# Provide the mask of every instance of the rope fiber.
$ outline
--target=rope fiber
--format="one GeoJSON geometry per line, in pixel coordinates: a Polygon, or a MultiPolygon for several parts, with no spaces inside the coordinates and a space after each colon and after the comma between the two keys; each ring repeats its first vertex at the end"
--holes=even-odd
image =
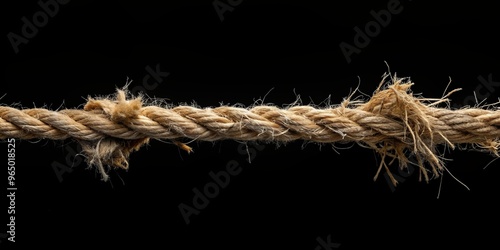
{"type": "Polygon", "coordinates": [[[340,143],[355,142],[362,146],[371,148],[381,155],[382,160],[375,177],[384,169],[388,172],[394,184],[398,183],[390,173],[385,156],[399,161],[399,167],[404,168],[409,163],[408,156],[415,155],[420,171],[420,177],[428,181],[443,174],[444,164],[437,154],[436,146],[444,144],[453,149],[456,144],[466,144],[480,147],[498,156],[500,129],[500,112],[481,108],[466,108],[453,110],[448,107],[440,108],[440,103],[449,103],[447,98],[453,91],[439,99],[430,99],[412,95],[410,88],[413,84],[408,78],[391,77],[387,82],[387,73],[369,101],[352,101],[350,96],[338,105],[321,108],[310,106],[294,106],[283,108],[267,105],[244,108],[229,106],[223,106],[212,108],[200,108],[189,106],[164,107],[145,104],[140,96],[136,97],[131,96],[126,88],[118,89],[115,95],[103,98],[89,98],[83,109],[67,109],[55,111],[44,109],[18,109],[6,106],[0,106],[0,138],[39,139],[61,140],[72,138],[80,143],[89,165],[98,167],[104,181],[108,179],[106,168],[114,167],[128,170],[128,159],[131,152],[138,150],[151,139],[169,139],[182,149],[191,152],[191,148],[178,140],[187,139],[205,141],[227,140],[282,142],[301,140],[323,143],[340,143]]]}

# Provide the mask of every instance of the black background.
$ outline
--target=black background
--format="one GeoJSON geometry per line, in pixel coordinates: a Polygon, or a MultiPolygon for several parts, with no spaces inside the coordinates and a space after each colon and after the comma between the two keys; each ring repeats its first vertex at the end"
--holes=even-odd
{"type": "MultiPolygon", "coordinates": [[[[380,159],[372,151],[356,145],[320,145],[313,143],[294,142],[285,145],[263,144],[263,149],[248,145],[254,159],[249,163],[242,143],[231,141],[189,143],[195,151],[189,155],[167,142],[154,141],[131,157],[129,171],[113,171],[110,182],[102,182],[94,169],[88,169],[81,156],[73,157],[78,145],[70,141],[17,141],[16,245],[1,239],[0,248],[31,245],[64,248],[87,246],[121,247],[133,244],[170,249],[193,249],[201,247],[221,249],[238,249],[245,247],[256,249],[317,249],[317,237],[341,244],[339,249],[373,248],[398,249],[417,247],[497,246],[499,171],[498,161],[483,169],[494,157],[486,153],[470,150],[446,152],[446,167],[459,179],[470,187],[470,192],[448,175],[444,176],[440,199],[436,198],[439,188],[439,178],[428,183],[418,181],[418,173],[410,174],[399,173],[404,180],[394,191],[384,177],[372,181],[380,159]],[[236,161],[243,170],[197,215],[192,215],[187,225],[177,207],[182,203],[192,205],[193,188],[202,189],[211,179],[208,172],[224,170],[229,161],[236,161]],[[53,167],[73,164],[72,171],[58,177],[53,167]]],[[[336,3],[332,1],[243,1],[220,18],[210,1],[172,1],[160,4],[144,1],[117,2],[91,1],[73,1],[61,6],[57,14],[15,53],[7,37],[10,32],[21,34],[22,17],[32,18],[41,9],[36,1],[18,1],[2,6],[4,68],[0,91],[2,104],[26,107],[80,108],[86,97],[110,94],[131,79],[130,89],[142,85],[148,66],[169,73],[156,87],[145,92],[148,96],[163,98],[174,105],[195,103],[202,107],[239,103],[246,106],[265,96],[265,102],[281,106],[293,103],[299,94],[303,104],[325,105],[323,101],[329,97],[332,104],[339,103],[357,87],[369,95],[374,91],[389,65],[391,72],[414,81],[413,91],[427,97],[441,97],[451,77],[450,89],[464,88],[451,97],[453,106],[462,106],[481,84],[478,77],[500,81],[498,40],[499,16],[496,6],[470,2],[437,5],[420,1],[401,0],[402,12],[392,16],[391,21],[348,64],[338,45],[343,41],[353,45],[354,27],[364,28],[373,18],[369,12],[387,9],[387,1],[336,3]]],[[[3,140],[5,170],[0,175],[7,179],[7,143],[3,140]]],[[[2,224],[8,223],[7,205],[4,201],[5,207],[1,208],[2,224]]],[[[496,89],[492,89],[486,103],[496,102],[496,89]]]]}

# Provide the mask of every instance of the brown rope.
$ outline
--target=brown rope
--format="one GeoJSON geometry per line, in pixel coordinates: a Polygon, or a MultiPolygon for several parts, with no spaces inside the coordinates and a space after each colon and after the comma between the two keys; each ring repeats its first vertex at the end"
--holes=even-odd
{"type": "MultiPolygon", "coordinates": [[[[438,104],[449,101],[445,97],[437,99],[428,99],[414,96],[410,90],[411,82],[406,79],[393,78],[391,83],[382,88],[384,80],[369,101],[365,102],[346,100],[336,107],[317,108],[310,106],[294,106],[286,108],[280,108],[273,106],[258,106],[247,108],[224,106],[213,108],[198,108],[190,106],[179,106],[171,108],[144,105],[140,97],[127,100],[126,90],[119,90],[113,98],[89,99],[83,110],[69,109],[54,111],[43,109],[22,109],[0,106],[0,139],[10,138],[29,139],[35,138],[57,140],[72,138],[80,142],[90,165],[96,165],[106,180],[105,166],[128,168],[128,157],[131,152],[138,149],[150,139],[176,139],[185,138],[208,141],[227,139],[239,140],[282,141],[305,140],[323,143],[344,142],[356,142],[379,152],[384,160],[386,156],[399,160],[400,167],[405,167],[409,162],[406,156],[413,153],[417,158],[421,175],[428,181],[430,172],[434,178],[439,176],[445,167],[436,154],[435,145],[446,144],[453,148],[455,144],[474,144],[489,150],[497,156],[500,121],[500,112],[491,110],[475,108],[452,110],[448,108],[437,108],[438,104]],[[425,168],[425,163],[430,164],[430,169],[425,168]]],[[[190,147],[178,141],[173,143],[190,152],[190,147]]],[[[383,159],[375,179],[382,168],[389,170],[383,159]]]]}

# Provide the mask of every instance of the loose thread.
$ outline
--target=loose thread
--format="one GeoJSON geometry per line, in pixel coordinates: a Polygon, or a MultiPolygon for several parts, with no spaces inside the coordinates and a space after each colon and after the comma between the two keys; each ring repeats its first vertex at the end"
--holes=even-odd
{"type": "Polygon", "coordinates": [[[382,168],[387,171],[393,183],[397,185],[397,180],[390,174],[389,165],[398,159],[400,168],[405,168],[409,162],[408,155],[414,155],[420,170],[420,176],[428,181],[441,175],[445,169],[443,164],[436,152],[436,145],[445,144],[453,149],[456,144],[466,144],[476,146],[488,151],[499,158],[500,112],[481,108],[452,109],[435,107],[439,104],[449,102],[448,97],[454,90],[441,98],[433,99],[414,96],[410,89],[413,84],[408,78],[391,77],[387,82],[388,75],[384,75],[380,84],[370,99],[366,102],[350,101],[351,96],[335,107],[318,108],[310,106],[293,106],[285,108],[264,105],[245,108],[226,106],[211,108],[198,108],[190,106],[179,106],[166,108],[151,104],[145,104],[141,97],[131,97],[126,88],[118,90],[114,96],[103,98],[89,98],[83,109],[67,109],[56,111],[44,109],[19,109],[0,105],[0,138],[39,139],[62,140],[72,138],[81,144],[89,165],[96,166],[104,181],[108,179],[106,167],[129,169],[128,160],[131,153],[138,150],[152,139],[168,139],[181,149],[189,153],[194,150],[180,140],[185,139],[204,141],[228,140],[282,142],[297,140],[311,141],[320,143],[353,142],[373,149],[383,158],[374,178],[378,177],[382,168]],[[392,158],[388,165],[386,157],[392,158]]]}

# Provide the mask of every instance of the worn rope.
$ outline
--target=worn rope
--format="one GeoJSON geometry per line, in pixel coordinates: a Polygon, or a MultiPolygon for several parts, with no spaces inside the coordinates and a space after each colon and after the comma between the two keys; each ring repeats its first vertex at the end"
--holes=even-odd
{"type": "Polygon", "coordinates": [[[500,129],[500,112],[481,108],[471,108],[452,110],[448,108],[438,108],[439,104],[447,102],[449,94],[439,99],[430,99],[414,96],[411,92],[409,79],[393,77],[390,84],[385,84],[385,79],[367,102],[351,100],[351,95],[338,105],[321,108],[310,106],[292,106],[284,109],[274,106],[257,106],[246,108],[227,106],[211,108],[199,108],[191,106],[180,106],[168,108],[144,104],[141,97],[128,98],[126,89],[119,90],[113,98],[90,98],[83,109],[67,109],[55,111],[44,109],[19,109],[0,105],[0,138],[39,139],[62,140],[72,137],[80,143],[90,165],[97,166],[105,180],[108,178],[104,167],[117,167],[128,169],[128,155],[147,143],[149,139],[169,139],[182,148],[190,152],[191,148],[178,140],[184,138],[195,140],[210,141],[227,139],[247,141],[254,140],[275,142],[301,140],[323,143],[346,142],[354,142],[374,149],[383,157],[375,178],[379,175],[381,169],[386,169],[396,185],[396,181],[390,173],[384,157],[390,157],[399,160],[399,166],[404,167],[409,163],[408,155],[413,154],[416,158],[422,174],[426,181],[443,173],[444,166],[436,152],[436,145],[445,144],[453,148],[457,144],[473,144],[488,150],[498,156],[500,129]]]}

